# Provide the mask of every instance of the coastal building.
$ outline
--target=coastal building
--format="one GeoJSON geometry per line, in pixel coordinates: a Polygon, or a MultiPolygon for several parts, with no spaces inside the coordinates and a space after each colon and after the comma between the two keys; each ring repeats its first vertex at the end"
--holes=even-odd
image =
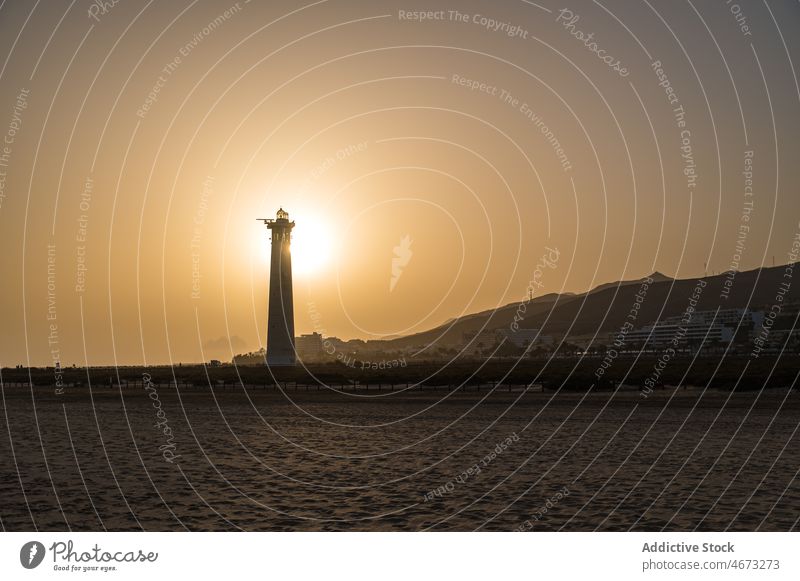
{"type": "MultiPolygon", "coordinates": [[[[654,325],[649,325],[635,329],[627,333],[625,340],[626,346],[643,348],[664,347],[671,345],[709,345],[723,343],[729,343],[733,337],[733,329],[719,324],[695,323],[684,324],[665,321],[654,325]]],[[[614,339],[618,334],[613,334],[614,339]]]]}
{"type": "Polygon", "coordinates": [[[323,354],[323,342],[322,335],[313,331],[311,334],[303,334],[295,338],[295,345],[298,358],[302,361],[309,361],[322,359],[323,354]]]}
{"type": "MultiPolygon", "coordinates": [[[[761,327],[764,317],[763,312],[746,309],[722,309],[718,310],[695,311],[688,319],[682,315],[667,317],[655,323],[636,328],[625,335],[625,344],[632,348],[660,348],[670,345],[679,346],[694,345],[706,347],[729,343],[738,338],[748,338],[761,327]]],[[[610,342],[618,339],[618,331],[609,335],[610,342]]]]}

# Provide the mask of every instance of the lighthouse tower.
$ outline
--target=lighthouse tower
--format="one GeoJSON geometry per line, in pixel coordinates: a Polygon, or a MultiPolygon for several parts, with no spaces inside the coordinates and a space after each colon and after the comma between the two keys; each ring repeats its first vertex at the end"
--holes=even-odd
{"type": "Polygon", "coordinates": [[[271,262],[269,296],[266,362],[270,366],[296,365],[296,354],[294,341],[293,294],[290,242],[292,230],[296,223],[289,221],[289,214],[281,208],[278,210],[276,219],[261,219],[271,231],[271,262]]]}

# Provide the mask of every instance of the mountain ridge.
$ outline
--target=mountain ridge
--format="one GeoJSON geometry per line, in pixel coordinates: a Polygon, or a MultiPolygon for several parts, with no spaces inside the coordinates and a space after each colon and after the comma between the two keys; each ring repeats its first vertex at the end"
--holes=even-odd
{"type": "MultiPolygon", "coordinates": [[[[747,271],[726,272],[715,275],[684,279],[672,278],[657,271],[644,278],[602,284],[584,293],[550,293],[533,299],[526,304],[524,312],[520,312],[522,301],[510,303],[500,307],[458,317],[431,329],[385,342],[388,348],[404,348],[429,345],[446,346],[463,344],[465,334],[511,327],[515,315],[522,318],[517,322],[520,329],[541,329],[542,334],[562,337],[616,331],[623,325],[637,300],[637,293],[644,294],[633,324],[639,327],[667,317],[683,314],[699,286],[700,290],[694,306],[697,310],[713,310],[717,308],[746,308],[757,309],[775,302],[779,286],[789,265],[770,267],[762,267],[747,271]]],[[[782,302],[798,300],[800,296],[800,285],[795,285],[786,292],[782,302]]]]}

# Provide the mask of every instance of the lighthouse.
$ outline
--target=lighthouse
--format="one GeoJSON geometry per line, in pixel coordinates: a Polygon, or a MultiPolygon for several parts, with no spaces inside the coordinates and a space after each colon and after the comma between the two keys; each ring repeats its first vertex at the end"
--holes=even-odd
{"type": "Polygon", "coordinates": [[[280,207],[275,219],[261,219],[271,232],[271,259],[268,316],[266,362],[268,366],[287,366],[296,364],[296,354],[294,340],[293,296],[292,283],[291,252],[290,248],[291,232],[295,225],[289,218],[289,214],[280,207]]]}

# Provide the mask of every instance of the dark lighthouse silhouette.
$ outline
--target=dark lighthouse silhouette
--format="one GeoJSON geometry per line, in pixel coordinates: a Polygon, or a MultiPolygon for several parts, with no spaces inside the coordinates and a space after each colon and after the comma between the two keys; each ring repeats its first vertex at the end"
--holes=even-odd
{"type": "Polygon", "coordinates": [[[271,260],[268,317],[266,363],[270,366],[296,365],[296,354],[294,340],[293,296],[290,242],[291,242],[291,232],[295,225],[294,221],[289,221],[289,214],[280,207],[276,219],[260,219],[271,231],[271,260]]]}

